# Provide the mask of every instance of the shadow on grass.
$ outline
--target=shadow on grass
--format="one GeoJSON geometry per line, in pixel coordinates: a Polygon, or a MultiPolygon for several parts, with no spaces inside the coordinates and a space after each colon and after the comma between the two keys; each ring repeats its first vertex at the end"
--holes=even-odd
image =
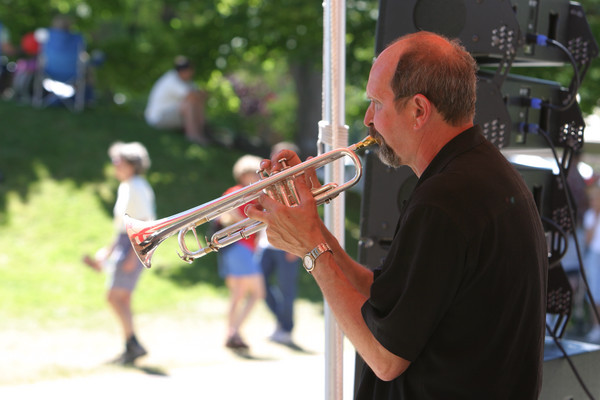
{"type": "Polygon", "coordinates": [[[131,367],[147,374],[147,375],[158,376],[162,376],[166,377],[169,376],[167,372],[160,367],[148,366],[135,366],[135,365],[131,367]]]}
{"type": "Polygon", "coordinates": [[[161,367],[155,366],[141,365],[137,365],[134,363],[120,364],[115,360],[111,360],[104,363],[107,365],[122,367],[122,368],[130,370],[137,370],[144,373],[148,375],[157,376],[161,376],[166,377],[170,375],[161,367]]]}
{"type": "MultiPolygon", "coordinates": [[[[234,183],[231,170],[235,161],[247,148],[238,150],[216,145],[202,147],[188,143],[180,133],[154,130],[144,122],[143,116],[111,106],[100,107],[76,114],[61,108],[36,109],[10,102],[0,102],[0,120],[4,122],[0,139],[0,170],[3,179],[0,183],[0,215],[6,211],[6,192],[15,192],[26,201],[32,184],[42,179],[67,180],[78,186],[109,181],[115,191],[117,184],[115,179],[106,175],[105,168],[111,164],[106,151],[114,141],[139,141],[147,147],[153,164],[147,176],[156,193],[157,211],[158,216],[171,215],[213,199],[234,183]]],[[[113,201],[105,201],[104,207],[108,215],[112,215],[113,201]]]]}
{"type": "Polygon", "coordinates": [[[295,352],[295,353],[299,353],[309,355],[314,355],[318,353],[314,351],[312,351],[306,350],[306,349],[293,342],[289,343],[280,343],[280,345],[289,349],[295,352]]]}

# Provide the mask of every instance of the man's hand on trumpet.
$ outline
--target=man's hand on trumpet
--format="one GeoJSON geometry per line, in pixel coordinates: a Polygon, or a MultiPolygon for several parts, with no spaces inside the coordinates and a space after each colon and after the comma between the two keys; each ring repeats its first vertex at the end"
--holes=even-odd
{"type": "MultiPolygon", "coordinates": [[[[258,200],[259,205],[248,205],[245,210],[248,217],[263,222],[267,224],[266,232],[269,242],[276,247],[301,257],[314,248],[318,244],[326,241],[323,233],[324,225],[319,216],[315,199],[311,190],[320,186],[314,169],[309,169],[302,175],[294,180],[299,199],[299,204],[289,207],[272,198],[265,194],[261,195],[258,200]]],[[[287,166],[293,166],[301,162],[297,154],[289,150],[283,150],[270,160],[263,160],[260,168],[271,174],[278,172],[282,169],[282,164],[278,161],[285,158],[287,166]]]]}
{"type": "Polygon", "coordinates": [[[267,224],[266,232],[269,242],[276,247],[298,256],[303,256],[318,244],[325,241],[321,228],[322,223],[318,214],[314,198],[309,188],[303,178],[298,178],[296,182],[296,188],[299,196],[300,202],[297,206],[289,207],[275,200],[264,194],[259,197],[259,206],[253,205],[246,206],[246,213],[249,218],[263,222],[267,224]]]}
{"type": "Polygon", "coordinates": [[[293,166],[301,163],[299,156],[293,151],[288,149],[284,149],[279,152],[273,156],[271,160],[266,159],[261,162],[260,166],[261,170],[265,170],[271,174],[281,171],[283,165],[280,161],[284,159],[287,166],[293,166]]]}

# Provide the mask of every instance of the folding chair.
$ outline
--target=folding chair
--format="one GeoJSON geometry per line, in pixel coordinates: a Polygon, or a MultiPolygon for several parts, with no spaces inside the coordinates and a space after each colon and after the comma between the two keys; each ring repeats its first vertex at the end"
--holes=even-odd
{"type": "Polygon", "coordinates": [[[54,28],[47,29],[47,34],[37,35],[41,47],[38,59],[34,88],[33,106],[43,107],[60,102],[73,111],[83,111],[85,104],[87,56],[85,42],[81,34],[54,28]]]}
{"type": "Polygon", "coordinates": [[[3,41],[4,27],[0,20],[0,96],[3,92],[10,84],[10,79],[8,67],[9,60],[3,49],[4,45],[3,41]]]}

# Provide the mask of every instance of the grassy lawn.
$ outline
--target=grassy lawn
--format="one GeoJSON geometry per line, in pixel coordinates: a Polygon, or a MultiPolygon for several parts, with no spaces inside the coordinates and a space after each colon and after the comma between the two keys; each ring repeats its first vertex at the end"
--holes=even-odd
{"type": "MultiPolygon", "coordinates": [[[[203,148],[188,145],[179,134],[156,131],[146,126],[140,116],[114,109],[95,109],[76,115],[60,108],[39,110],[10,103],[1,103],[0,170],[3,176],[0,188],[0,279],[2,283],[0,321],[27,316],[41,322],[58,318],[75,318],[105,307],[103,296],[104,286],[103,280],[86,270],[80,261],[82,254],[93,253],[111,239],[112,232],[111,216],[117,182],[112,176],[110,163],[106,151],[113,141],[140,141],[148,147],[153,163],[148,177],[156,192],[159,215],[165,216],[199,204],[219,195],[231,181],[229,168],[215,168],[214,164],[231,165],[239,153],[219,148],[203,148]]],[[[142,312],[171,307],[190,298],[222,292],[217,281],[215,257],[198,261],[194,267],[204,270],[193,283],[171,277],[171,270],[178,270],[176,277],[181,275],[181,263],[168,241],[164,247],[157,251],[156,268],[147,273],[136,297],[136,308],[142,312]]]]}
{"type": "MultiPolygon", "coordinates": [[[[147,126],[139,112],[104,106],[76,114],[60,108],[37,109],[9,102],[0,102],[0,288],[0,327],[23,320],[40,325],[80,320],[105,309],[103,280],[80,262],[83,253],[93,253],[112,239],[112,210],[117,183],[113,176],[106,150],[113,141],[141,141],[148,149],[153,162],[147,177],[156,192],[158,217],[166,217],[214,199],[233,183],[231,167],[242,151],[219,146],[201,147],[189,144],[178,133],[158,131],[147,126]]],[[[134,300],[137,313],[165,312],[186,306],[202,297],[224,297],[226,292],[217,272],[216,254],[210,254],[188,265],[176,256],[177,244],[174,236],[163,243],[155,253],[152,269],[145,272],[134,300]]],[[[321,302],[321,296],[315,284],[307,274],[301,274],[300,297],[313,302],[321,302]]],[[[356,249],[357,217],[348,222],[352,233],[347,235],[350,250],[356,249]]],[[[360,201],[358,194],[347,195],[350,210],[357,216],[360,201]]]]}

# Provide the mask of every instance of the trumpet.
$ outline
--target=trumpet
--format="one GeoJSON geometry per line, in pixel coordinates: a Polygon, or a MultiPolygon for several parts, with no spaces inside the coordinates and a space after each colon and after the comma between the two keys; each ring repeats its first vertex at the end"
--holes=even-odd
{"type": "Polygon", "coordinates": [[[136,254],[146,268],[151,268],[151,259],[157,247],[166,239],[178,233],[178,241],[181,253],[177,252],[180,258],[189,263],[198,258],[250,236],[266,227],[265,223],[247,218],[218,231],[212,235],[211,239],[205,238],[205,247],[199,239],[195,228],[256,199],[263,193],[289,206],[293,206],[299,203],[294,180],[308,171],[316,169],[347,156],[354,164],[354,176],[343,184],[327,183],[311,191],[318,205],[329,202],[334,198],[357,183],[362,175],[362,163],[356,152],[378,142],[369,135],[361,141],[346,148],[338,148],[293,166],[288,166],[286,159],[277,160],[281,165],[281,169],[270,174],[263,170],[257,171],[260,179],[256,182],[229,194],[177,214],[154,221],[143,221],[132,218],[128,215],[125,216],[126,231],[136,254]],[[199,249],[194,251],[189,249],[185,241],[185,235],[192,231],[199,249]]]}

